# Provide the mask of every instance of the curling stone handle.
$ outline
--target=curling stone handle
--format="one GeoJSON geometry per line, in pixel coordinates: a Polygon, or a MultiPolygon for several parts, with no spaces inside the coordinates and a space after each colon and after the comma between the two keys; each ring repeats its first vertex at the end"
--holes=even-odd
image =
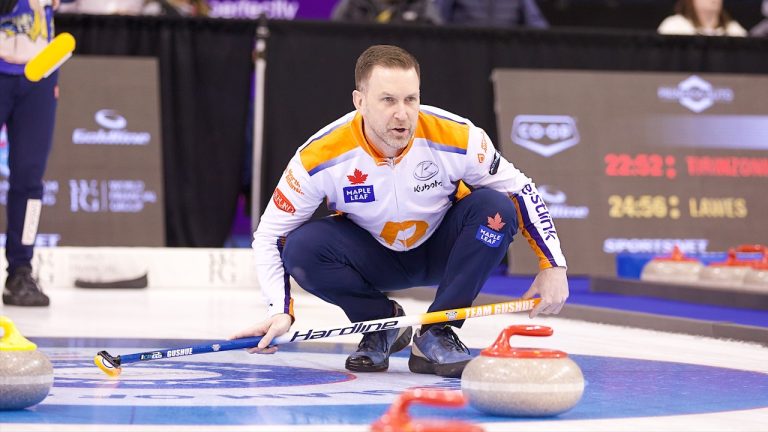
{"type": "Polygon", "coordinates": [[[495,352],[508,352],[513,349],[510,344],[510,338],[515,335],[544,337],[553,335],[553,331],[551,327],[536,325],[513,325],[505,328],[500,334],[492,346],[483,351],[483,354],[491,354],[495,352]]]}
{"type": "Polygon", "coordinates": [[[0,341],[0,351],[32,351],[37,349],[37,346],[33,343],[25,338],[19,333],[11,319],[5,316],[0,316],[0,326],[3,330],[3,335],[0,341]]]}
{"type": "Polygon", "coordinates": [[[394,401],[386,414],[389,420],[398,424],[411,421],[408,411],[412,403],[416,402],[435,406],[454,407],[461,407],[465,405],[466,401],[461,391],[453,391],[426,389],[411,389],[405,391],[398,397],[394,401]]]}
{"type": "Polygon", "coordinates": [[[675,244],[671,253],[671,254],[670,258],[674,261],[685,261],[686,259],[685,255],[683,253],[677,244],[675,244]]]}
{"type": "Polygon", "coordinates": [[[426,420],[412,419],[407,412],[412,403],[421,403],[429,405],[445,407],[464,407],[467,402],[462,391],[455,391],[417,388],[404,391],[401,395],[398,396],[384,415],[371,425],[371,432],[395,432],[408,431],[431,432],[484,432],[485,429],[480,426],[458,420],[426,420]]]}
{"type": "Polygon", "coordinates": [[[396,411],[402,415],[407,416],[407,411],[411,404],[415,403],[419,403],[436,406],[451,407],[460,407],[465,406],[466,402],[461,391],[452,391],[425,389],[412,389],[404,392],[392,405],[392,411],[396,411]]]}
{"type": "Polygon", "coordinates": [[[766,246],[759,244],[743,244],[736,247],[736,252],[747,253],[760,253],[767,254],[766,246]]]}

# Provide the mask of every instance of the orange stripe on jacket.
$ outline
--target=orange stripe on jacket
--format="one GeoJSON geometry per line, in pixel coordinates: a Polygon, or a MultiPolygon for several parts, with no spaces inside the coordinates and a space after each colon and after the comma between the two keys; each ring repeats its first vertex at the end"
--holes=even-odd
{"type": "Polygon", "coordinates": [[[356,139],[350,137],[349,129],[355,127],[354,121],[340,126],[312,142],[308,143],[305,147],[300,150],[300,156],[301,162],[305,169],[310,173],[322,165],[360,146],[356,139]]]}
{"type": "Polygon", "coordinates": [[[415,135],[416,138],[423,138],[436,143],[465,150],[467,149],[469,138],[469,125],[461,123],[426,112],[420,111],[419,116],[419,120],[415,135]]]}

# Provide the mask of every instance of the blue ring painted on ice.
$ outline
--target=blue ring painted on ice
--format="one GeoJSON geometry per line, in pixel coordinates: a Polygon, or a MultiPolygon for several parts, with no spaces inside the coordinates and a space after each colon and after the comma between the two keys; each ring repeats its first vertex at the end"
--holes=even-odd
{"type": "MultiPolygon", "coordinates": [[[[355,379],[355,374],[300,367],[286,367],[267,365],[234,364],[230,363],[153,361],[128,365],[131,369],[150,368],[168,369],[178,375],[160,379],[124,380],[95,380],[87,378],[55,377],[54,387],[84,388],[133,389],[179,389],[250,388],[281,387],[328,384],[338,383],[355,379]],[[194,373],[205,373],[205,376],[194,378],[194,373]],[[185,377],[185,373],[191,374],[185,377]]],[[[54,369],[69,368],[93,368],[93,361],[53,360],[54,369]]]]}
{"type": "MultiPolygon", "coordinates": [[[[583,399],[570,411],[548,420],[589,420],[696,414],[762,408],[768,407],[768,374],[732,369],[670,362],[580,355],[570,355],[584,373],[586,385],[583,399]]],[[[7,412],[0,412],[0,420],[10,423],[87,424],[223,425],[298,424],[370,424],[382,415],[389,406],[380,404],[348,405],[330,405],[312,404],[312,397],[327,398],[321,391],[301,398],[307,405],[273,406],[128,406],[89,406],[41,404],[26,410],[7,412]]],[[[487,416],[469,407],[451,410],[416,406],[409,411],[413,417],[453,418],[476,422],[508,422],[537,420],[487,416]]],[[[289,350],[305,352],[329,352],[328,344],[315,350],[310,342],[289,350]]],[[[273,373],[293,374],[297,368],[283,366],[281,371],[274,368],[273,373]]],[[[460,379],[445,380],[452,389],[460,389],[460,379]]],[[[340,354],[350,347],[337,344],[332,350],[340,354]]],[[[293,384],[312,384],[299,378],[293,384]]],[[[385,381],[387,374],[383,373],[380,378],[385,381]]],[[[333,371],[320,371],[332,375],[333,371]]]]}

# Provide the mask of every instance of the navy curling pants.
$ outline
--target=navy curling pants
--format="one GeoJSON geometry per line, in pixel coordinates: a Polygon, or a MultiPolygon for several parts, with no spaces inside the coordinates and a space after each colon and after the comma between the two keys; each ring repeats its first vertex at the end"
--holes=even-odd
{"type": "Polygon", "coordinates": [[[9,149],[8,162],[10,171],[7,204],[7,217],[6,254],[9,274],[19,267],[30,266],[42,203],[43,185],[42,181],[52,143],[56,105],[56,88],[58,72],[54,73],[36,83],[29,82],[23,75],[14,75],[0,74],[0,125],[6,123],[9,149]]]}
{"type": "MultiPolygon", "coordinates": [[[[372,235],[343,216],[335,216],[308,222],[288,235],[283,251],[283,259],[286,270],[302,288],[324,300],[341,308],[352,322],[392,317],[392,303],[383,292],[425,285],[438,285],[435,299],[429,308],[429,312],[470,306],[492,271],[498,266],[518,228],[515,206],[506,194],[487,189],[478,189],[453,205],[438,228],[426,242],[414,249],[398,252],[381,245],[372,235]],[[492,223],[497,230],[489,229],[489,217],[494,219],[497,212],[504,224],[499,230],[497,223],[492,223]]],[[[461,327],[461,321],[453,324],[461,327]]]]}

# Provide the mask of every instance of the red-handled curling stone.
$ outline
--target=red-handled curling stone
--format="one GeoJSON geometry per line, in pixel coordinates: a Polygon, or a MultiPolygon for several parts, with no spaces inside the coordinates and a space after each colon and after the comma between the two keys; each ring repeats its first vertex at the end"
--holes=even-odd
{"type": "Polygon", "coordinates": [[[745,277],[744,284],[744,289],[750,289],[764,292],[768,292],[768,252],[759,263],[752,265],[753,271],[748,273],[745,277]]]}
{"type": "Polygon", "coordinates": [[[536,417],[557,415],[573,408],[581,399],[584,389],[584,378],[578,365],[570,359],[565,352],[545,349],[511,347],[509,340],[513,335],[536,336],[549,336],[554,332],[550,327],[540,326],[514,325],[504,329],[493,345],[482,351],[479,356],[469,362],[462,373],[461,388],[471,406],[480,411],[494,415],[536,417]]]}
{"type": "Polygon", "coordinates": [[[705,267],[699,260],[685,256],[676,244],[669,256],[659,256],[654,258],[644,266],[641,272],[640,279],[645,281],[666,282],[678,282],[693,283],[698,281],[700,272],[705,267]]]}
{"type": "Polygon", "coordinates": [[[715,262],[711,263],[700,272],[700,281],[707,285],[712,285],[731,288],[739,288],[744,282],[746,275],[752,271],[751,268],[755,261],[744,260],[740,259],[738,254],[745,252],[753,252],[752,245],[741,245],[736,248],[729,248],[727,259],[721,262],[715,262]]]}
{"type": "Polygon", "coordinates": [[[466,405],[466,401],[461,391],[453,391],[430,389],[411,389],[404,392],[395,400],[389,409],[384,415],[371,425],[371,432],[484,432],[483,428],[477,425],[457,420],[415,420],[410,417],[407,411],[411,404],[415,402],[444,407],[462,407],[466,405]]]}
{"type": "Polygon", "coordinates": [[[40,402],[48,396],[54,378],[52,365],[45,354],[37,350],[37,346],[25,338],[19,333],[10,319],[4,316],[0,316],[0,327],[4,331],[0,343],[0,410],[17,410],[27,408],[40,402]]]}

